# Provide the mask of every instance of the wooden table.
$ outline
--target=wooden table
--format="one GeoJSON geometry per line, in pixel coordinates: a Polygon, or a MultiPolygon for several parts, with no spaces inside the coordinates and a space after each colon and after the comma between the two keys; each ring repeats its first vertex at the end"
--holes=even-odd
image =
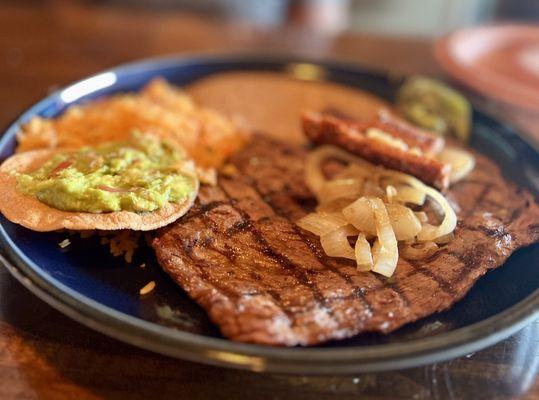
{"type": "MultiPolygon", "coordinates": [[[[404,371],[336,377],[279,376],[229,370],[171,359],[129,346],[92,331],[72,321],[37,299],[2,269],[0,275],[0,399],[50,398],[55,399],[138,398],[230,399],[235,398],[279,399],[338,398],[421,399],[474,399],[539,398],[539,381],[536,376],[539,363],[538,346],[539,322],[533,323],[509,339],[483,351],[452,361],[404,371]]],[[[431,43],[425,40],[395,39],[348,34],[326,37],[291,27],[277,32],[241,24],[227,24],[193,15],[169,10],[151,11],[57,2],[13,2],[0,5],[0,123],[5,126],[29,105],[53,89],[89,74],[130,60],[172,53],[259,49],[344,58],[356,61],[367,67],[388,69],[397,73],[418,73],[441,74],[431,54],[431,43]]],[[[523,128],[539,140],[538,116],[504,108],[523,128]]]]}

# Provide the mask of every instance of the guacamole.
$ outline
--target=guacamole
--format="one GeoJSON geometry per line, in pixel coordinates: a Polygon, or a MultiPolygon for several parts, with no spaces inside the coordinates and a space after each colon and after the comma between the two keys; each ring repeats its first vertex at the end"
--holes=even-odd
{"type": "Polygon", "coordinates": [[[66,152],[57,154],[32,173],[17,173],[17,188],[25,194],[34,196],[43,203],[60,210],[99,213],[120,211],[149,212],[159,209],[168,202],[179,202],[187,198],[195,189],[195,179],[192,174],[182,172],[182,166],[189,162],[180,152],[154,137],[135,134],[130,141],[118,143],[108,143],[96,148],[86,147],[74,152],[66,152]]]}

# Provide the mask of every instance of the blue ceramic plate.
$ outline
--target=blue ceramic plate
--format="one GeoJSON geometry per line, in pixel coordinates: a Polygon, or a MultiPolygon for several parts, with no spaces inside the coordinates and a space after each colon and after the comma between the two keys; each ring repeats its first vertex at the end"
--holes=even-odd
{"type": "MultiPolygon", "coordinates": [[[[539,277],[535,269],[539,260],[539,245],[518,251],[500,268],[481,279],[464,299],[447,312],[435,315],[407,326],[389,335],[364,334],[351,339],[311,348],[281,348],[235,343],[222,338],[201,309],[157,267],[150,253],[140,256],[150,258],[145,269],[125,265],[111,256],[93,239],[73,239],[68,251],[62,251],[57,244],[66,237],[66,233],[36,233],[15,225],[0,217],[1,260],[14,276],[39,297],[69,316],[94,329],[134,345],[179,358],[245,369],[300,373],[345,373],[405,368],[459,356],[492,344],[512,334],[537,315],[539,308],[539,277]],[[156,280],[159,290],[143,298],[139,296],[139,289],[150,280],[156,280]]],[[[54,117],[73,104],[118,92],[138,90],[153,77],[161,76],[178,85],[184,85],[209,75],[226,71],[246,70],[291,71],[290,63],[312,63],[325,70],[326,79],[370,91],[391,101],[398,82],[384,74],[369,72],[355,66],[320,61],[244,56],[225,56],[158,59],[131,64],[107,71],[76,83],[51,95],[28,110],[6,131],[0,142],[0,160],[13,153],[16,131],[33,116],[54,117]]],[[[498,162],[510,178],[538,192],[539,154],[513,130],[481,112],[474,110],[472,145],[498,162]]]]}

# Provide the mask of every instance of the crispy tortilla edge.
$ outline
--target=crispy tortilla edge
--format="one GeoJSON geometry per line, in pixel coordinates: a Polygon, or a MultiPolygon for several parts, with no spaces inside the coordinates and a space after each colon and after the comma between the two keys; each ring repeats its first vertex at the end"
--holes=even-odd
{"type": "Polygon", "coordinates": [[[153,212],[138,213],[129,211],[122,211],[100,214],[84,212],[71,212],[55,209],[41,202],[34,197],[26,195],[17,190],[17,180],[13,172],[31,171],[41,165],[59,151],[45,150],[34,150],[13,155],[4,161],[0,167],[0,211],[8,220],[32,230],[41,232],[65,229],[72,230],[114,230],[127,229],[141,231],[153,230],[168,225],[182,216],[191,208],[198,194],[199,182],[193,168],[192,177],[195,189],[186,200],[180,203],[168,203],[158,210],[153,212]]]}

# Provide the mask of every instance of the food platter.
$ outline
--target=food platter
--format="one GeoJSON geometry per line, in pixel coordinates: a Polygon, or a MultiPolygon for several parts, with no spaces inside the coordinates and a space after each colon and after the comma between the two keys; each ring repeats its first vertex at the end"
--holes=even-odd
{"type": "MultiPolygon", "coordinates": [[[[515,332],[536,316],[539,303],[539,279],[532,269],[539,258],[539,245],[519,250],[498,270],[488,273],[465,297],[450,310],[413,323],[389,335],[365,334],[347,340],[309,348],[284,348],[236,343],[222,338],[203,311],[159,269],[149,255],[146,269],[124,264],[106,253],[97,241],[73,239],[69,251],[62,251],[57,244],[66,238],[66,233],[42,233],[32,232],[10,223],[2,217],[0,235],[2,250],[1,260],[12,274],[35,294],[67,315],[94,329],[134,345],[174,357],[224,366],[262,371],[293,373],[347,373],[405,368],[461,356],[492,344],[515,332]],[[138,290],[149,280],[156,281],[158,289],[150,296],[141,297],[138,290]]],[[[290,75],[294,65],[310,66],[318,72],[318,78],[365,90],[391,101],[399,82],[393,77],[341,63],[281,57],[238,56],[203,56],[149,60],[118,67],[75,83],[51,95],[28,110],[6,131],[0,142],[0,158],[4,159],[13,152],[17,129],[34,115],[53,118],[71,105],[117,92],[138,90],[153,77],[161,76],[180,87],[216,73],[235,71],[275,71],[290,75]]],[[[478,110],[474,110],[472,146],[494,159],[502,168],[507,177],[538,192],[539,154],[511,128],[478,110]]]]}

